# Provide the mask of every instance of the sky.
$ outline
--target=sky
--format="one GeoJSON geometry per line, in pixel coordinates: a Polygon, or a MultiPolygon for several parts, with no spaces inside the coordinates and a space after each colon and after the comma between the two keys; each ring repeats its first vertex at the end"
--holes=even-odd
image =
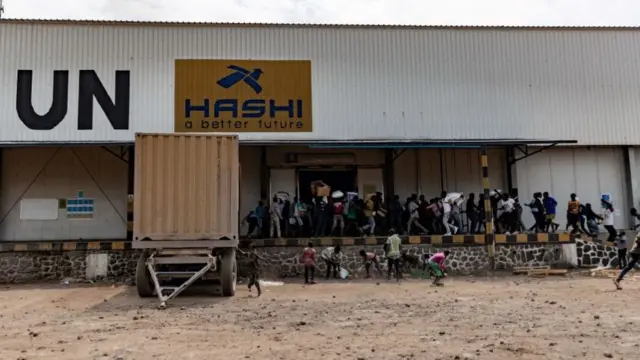
{"type": "Polygon", "coordinates": [[[583,26],[640,26],[640,0],[421,0],[0,0],[6,9],[3,18],[79,19],[158,21],[308,23],[366,24],[460,25],[583,26]]]}

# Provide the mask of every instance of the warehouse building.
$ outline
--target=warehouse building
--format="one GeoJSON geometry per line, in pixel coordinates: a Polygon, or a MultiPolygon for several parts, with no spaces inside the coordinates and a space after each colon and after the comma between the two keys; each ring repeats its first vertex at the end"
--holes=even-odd
{"type": "MultiPolygon", "coordinates": [[[[132,191],[132,145],[135,132],[238,132],[241,140],[241,214],[247,213],[258,202],[281,190],[304,197],[310,192],[308,182],[321,179],[340,189],[401,195],[422,194],[432,198],[442,191],[481,192],[480,148],[488,145],[491,188],[516,190],[526,200],[535,191],[548,191],[560,201],[558,212],[563,214],[569,194],[575,191],[583,202],[597,203],[602,194],[610,195],[617,210],[616,226],[625,229],[633,225],[627,210],[640,200],[638,189],[640,130],[638,121],[640,90],[640,30],[631,28],[513,28],[142,23],[0,20],[0,162],[0,240],[122,239],[127,235],[128,205],[132,191]]],[[[200,161],[198,154],[165,154],[200,161]]]]}

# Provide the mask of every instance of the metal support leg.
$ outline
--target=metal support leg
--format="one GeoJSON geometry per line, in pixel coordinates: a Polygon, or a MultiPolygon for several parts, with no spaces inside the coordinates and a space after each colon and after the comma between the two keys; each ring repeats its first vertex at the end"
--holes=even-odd
{"type": "MultiPolygon", "coordinates": [[[[216,258],[209,254],[205,266],[186,280],[183,284],[178,287],[170,287],[161,285],[158,279],[158,274],[155,269],[155,264],[153,256],[147,260],[147,267],[155,287],[156,292],[160,302],[159,309],[166,309],[166,302],[176,297],[188,287],[207,273],[215,264],[216,258]],[[165,291],[171,291],[169,294],[165,296],[165,291]]],[[[180,263],[179,259],[176,263],[180,263]]]]}

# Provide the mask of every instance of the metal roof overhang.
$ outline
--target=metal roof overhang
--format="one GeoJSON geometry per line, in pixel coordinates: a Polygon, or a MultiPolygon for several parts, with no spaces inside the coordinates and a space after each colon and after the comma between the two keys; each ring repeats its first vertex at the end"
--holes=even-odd
{"type": "MultiPolygon", "coordinates": [[[[305,146],[318,149],[323,148],[362,149],[385,148],[395,149],[422,148],[473,148],[511,146],[536,146],[547,147],[562,144],[576,144],[578,140],[556,139],[430,139],[396,140],[371,139],[369,140],[240,140],[241,145],[272,146],[305,146]]],[[[0,147],[46,146],[121,146],[132,145],[134,141],[128,142],[119,141],[115,142],[0,142],[0,147]]]]}
{"type": "Polygon", "coordinates": [[[299,140],[277,141],[241,141],[241,144],[266,146],[287,145],[308,146],[309,148],[326,149],[332,148],[337,149],[365,149],[382,148],[393,149],[424,148],[464,148],[468,149],[473,148],[491,147],[512,146],[535,146],[548,147],[560,144],[576,144],[578,140],[556,139],[417,139],[415,140],[328,140],[319,141],[299,140]]]}

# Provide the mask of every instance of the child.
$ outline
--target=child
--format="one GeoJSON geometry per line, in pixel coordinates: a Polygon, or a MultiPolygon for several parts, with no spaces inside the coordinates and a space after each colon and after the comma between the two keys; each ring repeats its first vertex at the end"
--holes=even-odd
{"type": "Polygon", "coordinates": [[[249,273],[249,277],[248,288],[251,293],[252,286],[255,286],[258,292],[258,298],[262,293],[260,285],[260,260],[265,260],[256,253],[252,243],[250,243],[248,253],[243,252],[239,250],[242,254],[248,256],[249,260],[249,267],[248,265],[249,273]]]}
{"type": "Polygon", "coordinates": [[[304,265],[305,284],[317,284],[314,280],[316,263],[316,251],[314,248],[313,242],[309,242],[307,246],[304,250],[302,256],[302,261],[304,265]]]}
{"type": "Polygon", "coordinates": [[[615,245],[616,245],[619,263],[619,267],[622,271],[627,265],[627,250],[628,246],[626,234],[624,231],[620,231],[618,234],[615,245]]]}
{"type": "Polygon", "coordinates": [[[620,283],[628,272],[633,269],[640,259],[640,234],[638,234],[635,239],[632,248],[629,253],[630,253],[631,259],[620,273],[618,277],[613,281],[617,289],[620,290],[622,289],[620,283]]]}
{"type": "Polygon", "coordinates": [[[401,272],[404,271],[410,271],[412,267],[417,267],[421,265],[421,260],[420,256],[416,255],[409,254],[407,249],[403,249],[401,252],[401,272]]]}
{"type": "Polygon", "coordinates": [[[365,267],[366,273],[366,278],[371,278],[371,268],[372,264],[374,265],[379,274],[382,274],[382,272],[380,264],[376,254],[375,253],[367,252],[363,249],[362,248],[359,253],[362,258],[365,267]]]}
{"type": "Polygon", "coordinates": [[[445,276],[445,269],[444,264],[446,259],[450,252],[445,250],[444,252],[440,252],[435,254],[429,258],[428,263],[430,269],[433,273],[435,278],[432,285],[440,286],[444,285],[439,281],[445,276]]]}

